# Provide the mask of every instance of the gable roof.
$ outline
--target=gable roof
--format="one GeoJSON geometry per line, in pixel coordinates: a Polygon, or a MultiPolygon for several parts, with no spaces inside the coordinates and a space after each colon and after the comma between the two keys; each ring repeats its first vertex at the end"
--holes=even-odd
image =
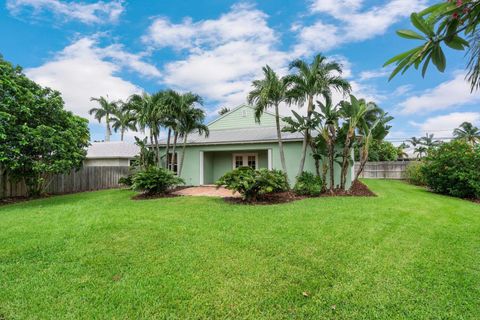
{"type": "Polygon", "coordinates": [[[116,141],[109,142],[94,142],[88,147],[86,159],[119,158],[124,158],[131,159],[140,152],[140,148],[136,145],[132,143],[116,141]]]}
{"type": "Polygon", "coordinates": [[[249,105],[240,105],[214,120],[208,124],[209,130],[227,129],[257,127],[270,127],[275,126],[275,115],[269,112],[264,112],[260,118],[260,122],[257,122],[255,118],[255,108],[249,105]]]}
{"type": "MultiPolygon", "coordinates": [[[[238,105],[238,106],[230,110],[226,113],[222,115],[221,115],[207,124],[207,126],[209,126],[217,122],[230,115],[238,110],[242,108],[249,108],[254,111],[255,111],[255,108],[253,106],[245,104],[241,104],[243,105],[238,105]]],[[[275,114],[271,113],[267,111],[264,111],[264,114],[267,114],[272,116],[275,117],[275,114]]]]}

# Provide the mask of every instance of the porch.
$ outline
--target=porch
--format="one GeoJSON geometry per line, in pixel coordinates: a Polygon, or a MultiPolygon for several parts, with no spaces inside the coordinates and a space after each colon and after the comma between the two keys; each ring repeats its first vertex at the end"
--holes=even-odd
{"type": "Polygon", "coordinates": [[[242,166],[248,166],[257,169],[263,168],[272,169],[272,149],[253,149],[251,150],[241,150],[219,151],[200,151],[200,185],[208,185],[213,184],[223,175],[227,172],[242,166]]]}

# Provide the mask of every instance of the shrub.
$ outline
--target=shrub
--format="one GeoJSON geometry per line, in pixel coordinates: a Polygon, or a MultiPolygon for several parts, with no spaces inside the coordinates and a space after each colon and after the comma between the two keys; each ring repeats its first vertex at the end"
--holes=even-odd
{"type": "Polygon", "coordinates": [[[118,181],[118,184],[123,185],[129,187],[131,187],[133,184],[133,176],[132,174],[128,174],[130,175],[124,177],[120,177],[118,181]]]}
{"type": "Polygon", "coordinates": [[[435,192],[463,198],[480,198],[480,145],[473,146],[463,141],[453,141],[441,145],[437,148],[430,150],[428,155],[425,160],[425,165],[422,171],[424,173],[427,186],[435,192]]]}
{"type": "Polygon", "coordinates": [[[172,188],[185,183],[182,179],[176,176],[170,171],[166,169],[151,166],[145,169],[136,173],[133,177],[132,182],[133,180],[132,188],[137,191],[140,191],[147,194],[160,194],[168,192],[172,188]]]}
{"type": "Polygon", "coordinates": [[[324,185],[321,177],[315,175],[309,172],[304,172],[296,178],[296,182],[294,188],[295,193],[301,195],[318,196],[323,191],[324,185]]]}
{"type": "Polygon", "coordinates": [[[405,174],[405,178],[409,183],[420,186],[424,186],[426,185],[425,176],[423,172],[424,162],[420,161],[411,161],[406,168],[405,174]]]}
{"type": "MultiPolygon", "coordinates": [[[[384,141],[373,140],[369,146],[368,161],[393,161],[397,160],[398,156],[397,148],[390,142],[384,141]]],[[[360,154],[358,146],[355,146],[355,160],[358,161],[360,160],[360,154]]]]}
{"type": "Polygon", "coordinates": [[[255,170],[249,167],[241,167],[227,173],[219,179],[216,183],[218,187],[223,186],[230,190],[239,192],[244,200],[249,202],[257,200],[259,196],[271,193],[285,191],[289,188],[286,176],[281,170],[271,170],[263,169],[255,170]]]}

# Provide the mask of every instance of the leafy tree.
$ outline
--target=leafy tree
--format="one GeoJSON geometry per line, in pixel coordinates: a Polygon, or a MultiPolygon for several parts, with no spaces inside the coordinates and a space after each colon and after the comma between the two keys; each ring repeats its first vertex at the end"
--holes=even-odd
{"type": "Polygon", "coordinates": [[[424,76],[431,61],[440,72],[444,72],[446,65],[446,58],[441,45],[445,45],[452,49],[463,51],[467,50],[468,58],[468,62],[467,66],[468,72],[467,78],[471,85],[472,91],[478,89],[480,82],[480,34],[477,26],[479,22],[480,12],[480,1],[476,0],[449,0],[436,3],[418,13],[412,13],[410,18],[412,24],[416,30],[398,30],[397,34],[403,38],[421,41],[420,45],[396,56],[387,61],[385,65],[396,63],[396,67],[389,78],[391,79],[400,72],[403,73],[413,65],[417,70],[423,62],[422,76],[424,76]]]}
{"type": "Polygon", "coordinates": [[[229,112],[230,112],[230,108],[226,107],[222,107],[218,112],[219,115],[221,116],[229,112]]]}
{"type": "Polygon", "coordinates": [[[139,154],[134,157],[134,166],[139,169],[142,170],[155,165],[155,153],[149,148],[148,147],[148,138],[141,139],[135,136],[135,144],[140,147],[140,150],[139,154]]]}
{"type": "Polygon", "coordinates": [[[323,130],[320,131],[322,137],[326,144],[327,150],[327,154],[329,165],[329,170],[330,182],[329,186],[330,192],[332,194],[335,187],[334,174],[334,166],[336,155],[335,148],[337,143],[337,139],[339,126],[339,120],[341,115],[337,107],[332,105],[331,101],[328,101],[324,104],[318,101],[317,101],[324,121],[323,130]]]}
{"type": "Polygon", "coordinates": [[[455,139],[459,140],[463,140],[473,145],[480,143],[480,129],[474,126],[473,125],[472,123],[468,122],[463,122],[460,126],[460,127],[455,129],[453,133],[455,139]]]}
{"type": "Polygon", "coordinates": [[[136,131],[136,120],[132,110],[129,108],[128,104],[124,104],[119,102],[116,109],[115,109],[111,118],[110,119],[112,123],[112,127],[116,133],[120,130],[121,137],[121,141],[124,141],[124,135],[127,130],[136,131]]]}
{"type": "MultiPolygon", "coordinates": [[[[290,64],[290,70],[295,70],[295,74],[286,75],[285,80],[290,89],[286,92],[288,104],[296,103],[299,106],[307,105],[307,119],[310,120],[315,107],[314,100],[317,96],[324,98],[326,103],[331,103],[332,89],[344,94],[351,91],[350,83],[341,77],[342,69],[340,65],[336,62],[329,62],[325,56],[319,54],[314,57],[313,62],[309,63],[299,59],[294,61],[290,64]]],[[[304,135],[301,158],[297,176],[303,172],[308,144],[311,137],[310,130],[307,128],[304,135]]]]}
{"type": "Polygon", "coordinates": [[[25,76],[20,67],[14,67],[0,57],[0,165],[14,180],[24,180],[29,196],[36,196],[42,193],[51,181],[50,177],[54,174],[68,173],[73,169],[80,168],[85,157],[89,139],[88,121],[69,112],[64,109],[64,102],[59,92],[40,86],[25,76]]]}
{"type": "Polygon", "coordinates": [[[405,143],[401,143],[396,149],[397,153],[397,159],[408,159],[408,155],[406,151],[405,150],[409,148],[409,145],[405,143]]]}
{"type": "Polygon", "coordinates": [[[111,125],[110,127],[111,119],[111,115],[115,113],[118,109],[117,102],[109,101],[108,102],[108,98],[102,97],[96,98],[92,97],[91,100],[92,101],[98,102],[99,106],[100,107],[92,108],[88,111],[90,115],[94,115],[94,117],[100,124],[103,118],[104,120],[105,118],[106,128],[105,141],[110,141],[111,134],[111,125]]]}
{"type": "Polygon", "coordinates": [[[256,80],[252,82],[253,89],[249,94],[247,99],[248,103],[253,104],[255,108],[255,117],[256,121],[260,122],[260,118],[264,111],[270,107],[274,107],[276,124],[277,137],[282,168],[285,173],[287,173],[287,169],[286,164],[281,133],[281,128],[279,110],[279,104],[286,100],[287,84],[283,78],[279,78],[277,74],[268,66],[263,67],[264,78],[260,80],[256,80]]]}

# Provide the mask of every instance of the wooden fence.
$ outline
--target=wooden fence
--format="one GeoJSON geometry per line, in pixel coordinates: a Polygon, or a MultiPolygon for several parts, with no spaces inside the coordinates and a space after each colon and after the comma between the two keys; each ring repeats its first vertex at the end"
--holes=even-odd
{"type": "MultiPolygon", "coordinates": [[[[387,161],[385,162],[367,162],[365,166],[364,170],[359,178],[387,179],[405,179],[405,171],[409,161],[387,161]]],[[[359,163],[355,163],[355,173],[358,169],[359,163]]]]}
{"type": "MultiPolygon", "coordinates": [[[[54,175],[46,190],[47,194],[59,194],[89,191],[119,187],[118,181],[120,177],[125,177],[129,171],[129,166],[119,167],[98,167],[84,167],[77,172],[73,171],[68,174],[54,175]]],[[[26,189],[23,182],[14,183],[5,178],[0,175],[0,198],[17,197],[26,195],[26,189]]]]}

